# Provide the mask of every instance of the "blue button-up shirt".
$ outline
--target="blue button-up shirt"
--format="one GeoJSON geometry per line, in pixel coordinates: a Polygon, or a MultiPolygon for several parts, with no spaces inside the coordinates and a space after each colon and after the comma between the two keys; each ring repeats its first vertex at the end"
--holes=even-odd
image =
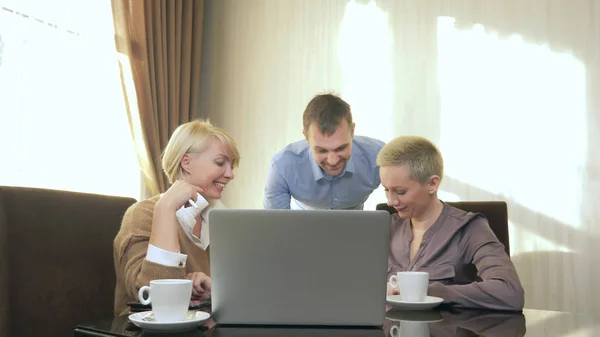
{"type": "Polygon", "coordinates": [[[265,187],[264,208],[271,209],[363,209],[364,203],[372,192],[380,185],[379,168],[376,163],[376,156],[383,146],[383,142],[372,138],[361,136],[355,136],[352,145],[352,153],[342,173],[335,177],[327,175],[315,161],[310,146],[306,140],[298,141],[290,144],[273,156],[265,187]]]}

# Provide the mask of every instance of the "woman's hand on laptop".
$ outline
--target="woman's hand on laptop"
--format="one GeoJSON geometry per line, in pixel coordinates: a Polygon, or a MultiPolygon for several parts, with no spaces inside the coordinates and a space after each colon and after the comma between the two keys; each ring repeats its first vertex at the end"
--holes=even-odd
{"type": "Polygon", "coordinates": [[[400,293],[398,289],[391,286],[390,282],[387,282],[387,295],[399,295],[400,293]]]}
{"type": "Polygon", "coordinates": [[[210,298],[211,284],[211,280],[209,276],[204,273],[200,272],[195,272],[187,274],[186,278],[192,280],[193,284],[192,295],[204,299],[210,298]]]}

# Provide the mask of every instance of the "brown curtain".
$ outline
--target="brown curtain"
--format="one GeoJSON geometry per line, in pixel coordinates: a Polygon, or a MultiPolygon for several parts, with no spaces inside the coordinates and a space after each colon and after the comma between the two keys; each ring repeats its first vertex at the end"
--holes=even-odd
{"type": "Polygon", "coordinates": [[[176,126],[194,119],[199,106],[200,70],[204,0],[112,0],[116,47],[119,57],[122,84],[126,102],[130,126],[143,177],[144,190],[143,197],[149,197],[165,191],[168,187],[168,181],[162,170],[161,161],[161,154],[176,126]]]}

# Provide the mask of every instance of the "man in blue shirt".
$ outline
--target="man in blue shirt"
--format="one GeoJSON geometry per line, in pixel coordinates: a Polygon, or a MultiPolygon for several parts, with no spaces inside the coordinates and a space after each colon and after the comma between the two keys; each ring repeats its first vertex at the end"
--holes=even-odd
{"type": "Polygon", "coordinates": [[[384,145],[382,141],[362,136],[354,136],[355,125],[352,121],[352,116],[349,104],[336,95],[325,94],[315,96],[308,104],[303,115],[303,134],[305,139],[288,145],[273,156],[265,188],[264,207],[268,209],[363,209],[364,203],[372,192],[380,185],[379,168],[376,163],[376,156],[384,145]]]}

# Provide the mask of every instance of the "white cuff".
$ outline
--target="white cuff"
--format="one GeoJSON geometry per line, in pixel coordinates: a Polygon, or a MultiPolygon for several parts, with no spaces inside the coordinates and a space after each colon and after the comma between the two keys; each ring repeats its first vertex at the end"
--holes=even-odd
{"type": "Polygon", "coordinates": [[[162,249],[149,243],[147,252],[146,259],[152,262],[167,266],[176,267],[184,267],[187,259],[187,255],[173,252],[162,249]]]}

